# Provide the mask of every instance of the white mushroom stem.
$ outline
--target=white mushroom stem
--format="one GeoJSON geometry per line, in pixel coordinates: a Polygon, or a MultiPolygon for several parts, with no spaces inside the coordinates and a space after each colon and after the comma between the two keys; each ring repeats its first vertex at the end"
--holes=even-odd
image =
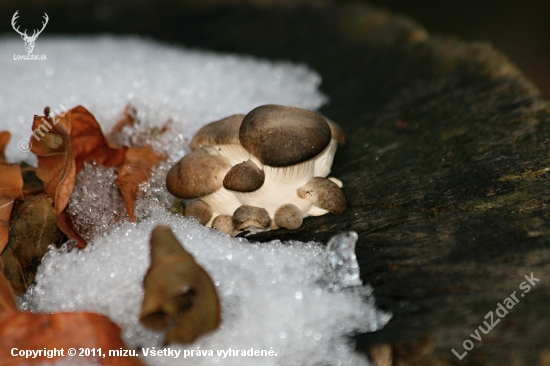
{"type": "Polygon", "coordinates": [[[329,175],[331,171],[331,168],[336,151],[338,144],[336,139],[332,138],[329,144],[315,159],[314,176],[321,177],[325,177],[329,175]]]}
{"type": "MultiPolygon", "coordinates": [[[[235,210],[242,205],[237,198],[234,192],[228,190],[222,187],[217,191],[201,198],[201,200],[208,204],[212,208],[214,212],[213,218],[221,214],[232,215],[235,210]]],[[[210,227],[212,222],[209,222],[206,226],[210,227]]]]}
{"type": "Polygon", "coordinates": [[[330,212],[330,211],[327,210],[314,205],[313,203],[306,212],[308,216],[321,216],[326,214],[330,212]]]}
{"type": "Polygon", "coordinates": [[[251,160],[261,168],[263,168],[265,175],[265,181],[263,186],[259,189],[253,192],[242,193],[238,192],[233,192],[235,196],[244,205],[256,206],[265,208],[271,217],[274,217],[276,210],[280,207],[282,202],[292,204],[296,206],[303,212],[307,212],[312,203],[309,199],[303,199],[298,196],[297,192],[297,188],[306,184],[312,179],[313,175],[315,160],[311,159],[301,163],[286,167],[271,167],[263,164],[252,155],[251,160]]]}

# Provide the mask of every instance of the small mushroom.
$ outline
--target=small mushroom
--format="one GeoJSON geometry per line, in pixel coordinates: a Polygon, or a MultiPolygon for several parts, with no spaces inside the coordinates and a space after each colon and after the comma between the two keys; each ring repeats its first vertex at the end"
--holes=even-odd
{"type": "Polygon", "coordinates": [[[197,218],[200,224],[205,225],[210,221],[213,215],[213,212],[209,205],[204,202],[199,200],[186,204],[184,216],[193,217],[197,218]]]}
{"type": "Polygon", "coordinates": [[[220,231],[222,231],[226,233],[231,234],[234,232],[233,220],[232,216],[228,215],[219,215],[213,220],[212,225],[212,227],[220,231]]]}
{"type": "Polygon", "coordinates": [[[252,192],[258,190],[263,185],[265,178],[264,172],[260,169],[251,161],[247,159],[247,161],[236,165],[232,167],[223,180],[223,186],[227,189],[239,192],[252,192]]]}
{"type": "Polygon", "coordinates": [[[245,116],[240,127],[239,137],[241,144],[264,164],[274,167],[281,167],[293,165],[311,159],[323,151],[331,141],[331,130],[325,119],[319,114],[300,108],[276,105],[265,105],[256,108],[245,116]]]}
{"type": "Polygon", "coordinates": [[[268,212],[264,208],[246,205],[242,205],[235,211],[232,217],[233,225],[236,231],[241,231],[246,229],[252,232],[256,231],[252,228],[254,227],[258,229],[266,229],[270,227],[271,223],[271,219],[268,212]]]}
{"type": "Polygon", "coordinates": [[[277,226],[290,230],[296,230],[301,226],[303,219],[302,215],[302,211],[296,206],[292,204],[284,204],[277,209],[274,216],[274,220],[277,226]]]}
{"type": "Polygon", "coordinates": [[[300,198],[308,199],[315,205],[337,215],[343,212],[346,208],[345,198],[342,192],[336,183],[326,178],[318,177],[314,177],[305,185],[297,189],[297,193],[300,198]]]}
{"type": "Polygon", "coordinates": [[[178,163],[171,168],[167,175],[166,182],[167,188],[170,193],[179,198],[187,199],[198,198],[208,195],[222,188],[223,184],[223,179],[228,171],[230,170],[231,166],[227,159],[221,156],[217,156],[211,155],[199,150],[183,157],[178,163]]]}

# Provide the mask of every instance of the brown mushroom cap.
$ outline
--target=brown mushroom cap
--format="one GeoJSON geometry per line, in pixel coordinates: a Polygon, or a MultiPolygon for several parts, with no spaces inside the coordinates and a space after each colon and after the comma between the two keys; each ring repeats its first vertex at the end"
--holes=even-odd
{"type": "Polygon", "coordinates": [[[226,175],[223,181],[223,186],[227,189],[239,192],[252,192],[258,190],[263,184],[265,180],[265,173],[255,165],[252,161],[248,160],[248,161],[233,166],[226,175]]]}
{"type": "Polygon", "coordinates": [[[212,225],[212,227],[220,231],[222,231],[229,234],[232,234],[234,230],[233,221],[232,216],[228,215],[219,215],[213,220],[212,225]]]}
{"type": "Polygon", "coordinates": [[[222,145],[229,144],[239,144],[239,131],[244,115],[242,114],[236,114],[208,124],[202,127],[194,136],[190,143],[191,150],[197,150],[204,146],[222,145]]]}
{"type": "Polygon", "coordinates": [[[166,183],[167,188],[170,193],[179,198],[188,199],[203,197],[216,191],[222,187],[224,177],[231,167],[230,163],[225,157],[210,155],[199,150],[183,157],[180,161],[173,166],[167,174],[166,183]]]}
{"type": "Polygon", "coordinates": [[[290,230],[296,230],[301,226],[303,219],[302,215],[302,211],[296,206],[292,204],[285,204],[280,206],[275,213],[274,218],[275,223],[280,227],[290,230]]]}
{"type": "Polygon", "coordinates": [[[346,203],[344,195],[336,183],[326,178],[318,177],[314,177],[305,185],[297,189],[297,193],[300,198],[306,199],[310,199],[313,204],[330,212],[337,215],[343,212],[346,208],[346,203]]]}
{"type": "Polygon", "coordinates": [[[239,137],[241,144],[264,164],[274,167],[280,167],[292,165],[311,159],[320,153],[329,143],[331,139],[331,130],[325,119],[319,114],[300,108],[276,105],[264,105],[254,109],[245,116],[240,127],[239,137]]]}
{"type": "Polygon", "coordinates": [[[213,212],[209,205],[201,200],[197,200],[188,204],[185,208],[184,216],[197,218],[197,219],[201,225],[206,225],[210,220],[212,218],[213,212]]]}
{"type": "Polygon", "coordinates": [[[248,227],[253,226],[260,229],[265,229],[271,226],[271,219],[268,212],[264,208],[253,206],[245,205],[241,205],[233,214],[232,220],[235,230],[241,230],[248,227]]]}

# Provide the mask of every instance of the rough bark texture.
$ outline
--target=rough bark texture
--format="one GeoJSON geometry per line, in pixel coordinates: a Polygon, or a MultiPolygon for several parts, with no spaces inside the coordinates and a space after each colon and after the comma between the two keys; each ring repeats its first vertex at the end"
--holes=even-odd
{"type": "Polygon", "coordinates": [[[550,365],[550,225],[550,153],[550,107],[535,88],[504,56],[485,43],[465,43],[449,37],[430,36],[414,21],[363,5],[336,5],[275,8],[238,7],[201,9],[170,2],[164,7],[152,7],[146,0],[130,7],[112,6],[109,12],[96,12],[90,2],[47,9],[52,21],[47,32],[134,32],[191,46],[307,63],[324,77],[322,88],[331,100],[320,112],[342,125],[349,138],[348,145],[337,152],[332,174],[342,180],[348,208],[342,215],[307,218],[298,231],[277,230],[255,236],[255,240],[290,239],[327,241],[330,236],[343,230],[354,230],[360,235],[357,250],[363,282],[372,283],[379,307],[392,311],[395,316],[381,332],[356,336],[358,351],[370,352],[379,365],[550,365]],[[469,338],[491,310],[515,291],[520,302],[486,335],[479,331],[482,342],[469,338]],[[519,286],[531,272],[540,281],[522,298],[519,286]],[[465,339],[471,340],[475,346],[460,362],[451,349],[462,355],[465,339]],[[96,18],[82,19],[87,7],[96,18]]]}

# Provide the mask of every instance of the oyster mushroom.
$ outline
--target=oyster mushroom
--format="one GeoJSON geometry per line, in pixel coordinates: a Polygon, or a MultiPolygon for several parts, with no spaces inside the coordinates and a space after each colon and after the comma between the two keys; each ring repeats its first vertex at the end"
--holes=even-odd
{"type": "Polygon", "coordinates": [[[277,209],[274,216],[274,220],[277,226],[283,228],[290,230],[294,230],[298,229],[301,225],[303,220],[303,213],[299,208],[292,204],[284,204],[277,209]]]}
{"type": "Polygon", "coordinates": [[[211,218],[212,218],[213,214],[212,210],[209,205],[204,202],[200,200],[197,200],[186,205],[184,213],[184,216],[196,217],[200,224],[205,225],[210,222],[211,218]]]}
{"type": "Polygon", "coordinates": [[[252,161],[248,160],[247,161],[233,166],[229,172],[226,175],[223,181],[223,186],[227,189],[239,192],[251,192],[255,191],[261,187],[265,180],[265,175],[262,169],[259,169],[252,161]]]}
{"type": "Polygon", "coordinates": [[[218,215],[212,222],[212,227],[220,231],[222,231],[226,233],[231,234],[235,231],[233,223],[233,219],[232,216],[228,215],[218,215]]]}
{"type": "MultiPolygon", "coordinates": [[[[300,226],[304,217],[312,215],[321,215],[331,212],[337,214],[345,210],[345,200],[340,189],[342,183],[335,178],[328,178],[337,146],[346,143],[345,134],[339,126],[327,118],[317,113],[294,107],[275,105],[264,105],[254,109],[246,115],[235,115],[210,123],[199,130],[190,143],[193,153],[183,158],[168,174],[167,185],[170,192],[180,198],[198,198],[212,210],[211,219],[205,224],[235,235],[242,230],[257,231],[281,227],[294,230],[300,226]],[[191,186],[182,189],[182,184],[191,186]]],[[[207,215],[202,215],[201,222],[206,220],[207,215]]],[[[191,206],[190,212],[198,208],[191,206]]]]}
{"type": "Polygon", "coordinates": [[[233,225],[235,230],[240,231],[245,230],[252,232],[258,231],[262,231],[269,228],[271,224],[271,219],[269,214],[264,208],[245,205],[238,208],[234,213],[232,219],[233,225]]]}
{"type": "MultiPolygon", "coordinates": [[[[231,168],[229,161],[225,157],[217,155],[212,155],[201,149],[185,156],[171,168],[167,175],[166,182],[167,188],[170,193],[178,198],[187,199],[201,198],[202,202],[207,205],[212,209],[211,219],[220,214],[232,214],[241,204],[232,194],[223,187],[223,179],[227,173],[231,168]],[[217,211],[213,208],[219,208],[222,211],[217,211]]],[[[206,225],[210,224],[210,219],[206,225]]]]}
{"type": "Polygon", "coordinates": [[[316,206],[329,211],[334,214],[340,214],[345,210],[346,206],[345,198],[340,188],[336,183],[329,179],[320,177],[315,177],[305,185],[297,189],[297,193],[300,198],[309,199],[316,206]]]}
{"type": "Polygon", "coordinates": [[[167,175],[166,183],[168,191],[175,196],[180,198],[187,199],[199,198],[212,193],[222,188],[225,175],[231,168],[231,166],[226,158],[219,156],[215,156],[199,150],[183,157],[178,163],[171,168],[167,175]]]}
{"type": "MultiPolygon", "coordinates": [[[[313,201],[298,197],[296,189],[308,183],[316,174],[317,170],[326,176],[330,171],[330,167],[338,142],[332,135],[331,127],[325,118],[317,113],[294,107],[275,105],[264,105],[256,108],[246,115],[241,124],[239,135],[242,145],[251,152],[250,160],[263,170],[265,175],[264,184],[258,190],[244,194],[239,192],[235,193],[240,202],[246,205],[264,207],[273,218],[277,209],[284,203],[292,204],[304,213],[310,212],[322,214],[318,211],[310,210],[313,201]]],[[[338,139],[342,139],[343,133],[336,125],[333,129],[337,134],[338,139]]]]}

